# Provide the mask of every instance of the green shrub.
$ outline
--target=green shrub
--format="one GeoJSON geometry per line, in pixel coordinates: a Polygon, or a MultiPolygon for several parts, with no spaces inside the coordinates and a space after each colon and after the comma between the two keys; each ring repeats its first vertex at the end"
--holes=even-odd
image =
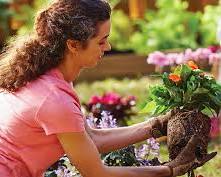
{"type": "Polygon", "coordinates": [[[177,48],[195,48],[198,46],[197,41],[200,20],[201,14],[199,13],[194,13],[187,11],[188,3],[180,0],[175,1],[167,0],[157,0],[156,2],[157,10],[149,10],[146,12],[145,19],[136,21],[137,27],[138,27],[138,31],[134,33],[131,39],[131,43],[132,47],[137,53],[146,54],[153,51],[157,50],[161,50],[177,48]]]}
{"type": "Polygon", "coordinates": [[[215,6],[209,5],[205,7],[204,12],[201,18],[200,30],[201,36],[201,42],[203,46],[207,46],[212,44],[216,44],[219,43],[219,42],[216,36],[217,32],[218,19],[219,21],[221,18],[221,2],[220,0],[219,5],[215,6]]]}

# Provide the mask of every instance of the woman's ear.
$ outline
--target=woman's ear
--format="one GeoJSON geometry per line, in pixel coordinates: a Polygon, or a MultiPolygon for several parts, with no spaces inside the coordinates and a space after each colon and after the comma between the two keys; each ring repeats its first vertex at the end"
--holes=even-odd
{"type": "Polygon", "coordinates": [[[70,52],[75,53],[79,50],[80,46],[80,42],[76,40],[74,40],[68,39],[66,42],[67,48],[70,52]]]}

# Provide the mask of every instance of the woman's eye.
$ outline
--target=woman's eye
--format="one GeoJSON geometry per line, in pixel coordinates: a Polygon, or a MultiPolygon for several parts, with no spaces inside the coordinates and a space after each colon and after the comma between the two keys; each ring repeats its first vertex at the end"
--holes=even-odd
{"type": "Polygon", "coordinates": [[[104,42],[100,42],[99,45],[104,45],[106,43],[104,42]]]}

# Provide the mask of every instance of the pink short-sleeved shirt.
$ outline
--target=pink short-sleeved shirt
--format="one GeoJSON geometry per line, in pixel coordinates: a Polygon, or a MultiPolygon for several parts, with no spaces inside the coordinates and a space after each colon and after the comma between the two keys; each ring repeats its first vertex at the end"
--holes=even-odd
{"type": "Polygon", "coordinates": [[[56,136],[56,133],[67,132],[80,132],[84,131],[84,124],[83,115],[80,108],[80,104],[77,96],[73,90],[70,84],[65,81],[61,72],[57,69],[53,69],[41,76],[36,80],[28,84],[16,93],[1,92],[0,95],[0,176],[9,177],[42,177],[46,169],[64,155],[64,152],[56,136]]]}

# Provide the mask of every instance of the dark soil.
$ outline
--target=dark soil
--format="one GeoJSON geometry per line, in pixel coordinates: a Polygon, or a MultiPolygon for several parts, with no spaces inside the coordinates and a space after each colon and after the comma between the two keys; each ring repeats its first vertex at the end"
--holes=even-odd
{"type": "Polygon", "coordinates": [[[181,111],[177,112],[175,116],[168,122],[167,136],[168,138],[167,142],[168,146],[169,156],[170,160],[172,160],[176,158],[176,157],[186,145],[190,139],[194,134],[198,135],[201,139],[201,143],[197,147],[196,152],[196,156],[198,160],[199,160],[204,157],[205,154],[207,154],[207,148],[209,140],[209,135],[211,124],[209,117],[195,110],[191,110],[193,111],[181,111]]]}

